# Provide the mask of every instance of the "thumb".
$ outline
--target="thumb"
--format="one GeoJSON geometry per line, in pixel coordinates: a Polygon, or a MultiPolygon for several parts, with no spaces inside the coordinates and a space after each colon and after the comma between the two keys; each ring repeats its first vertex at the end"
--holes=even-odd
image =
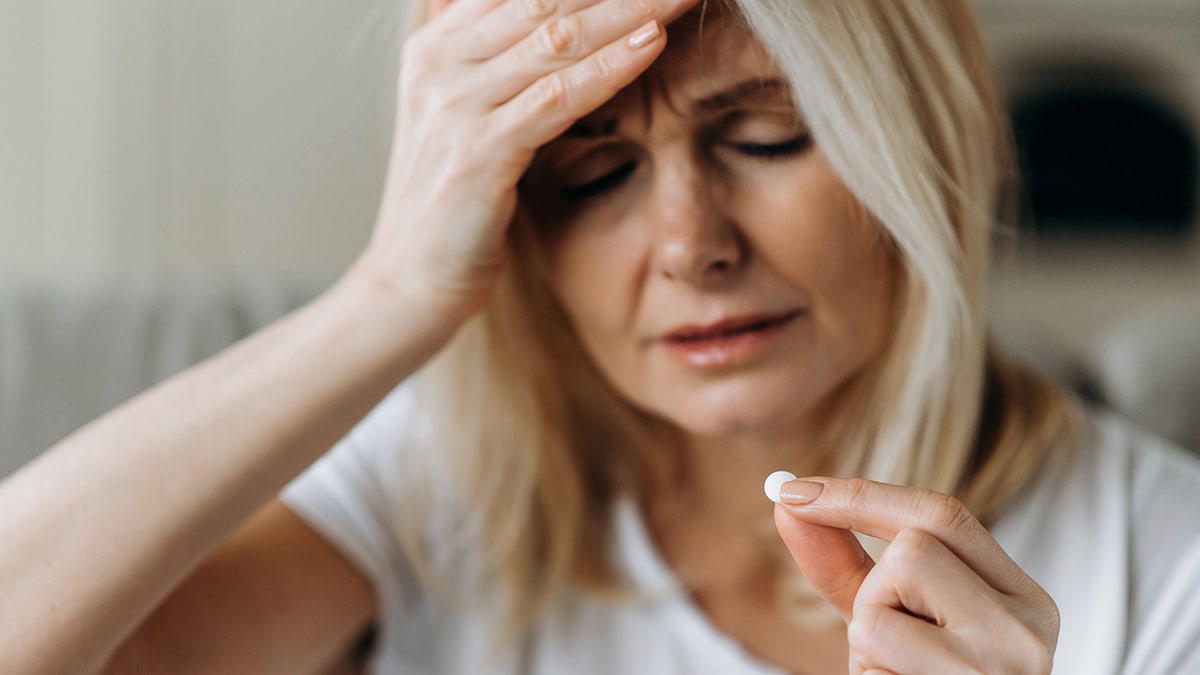
{"type": "Polygon", "coordinates": [[[851,618],[855,598],[863,581],[874,566],[874,562],[850,530],[811,523],[799,519],[782,506],[776,505],[774,515],[776,528],[800,570],[819,594],[840,611],[847,624],[851,618]]]}

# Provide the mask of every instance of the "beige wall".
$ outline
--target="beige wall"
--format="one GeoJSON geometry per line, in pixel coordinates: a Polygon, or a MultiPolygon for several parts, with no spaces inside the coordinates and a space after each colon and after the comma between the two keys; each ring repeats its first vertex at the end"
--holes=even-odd
{"type": "Polygon", "coordinates": [[[326,278],[336,274],[363,244],[370,228],[386,156],[396,22],[384,3],[371,0],[324,2],[208,0],[97,0],[90,2],[8,1],[0,35],[0,271],[16,274],[242,266],[326,278]]]}

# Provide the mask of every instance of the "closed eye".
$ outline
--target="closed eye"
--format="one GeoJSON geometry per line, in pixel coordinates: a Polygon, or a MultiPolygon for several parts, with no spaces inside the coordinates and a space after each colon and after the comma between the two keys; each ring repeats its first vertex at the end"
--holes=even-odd
{"type": "Polygon", "coordinates": [[[637,166],[637,161],[630,160],[597,178],[578,185],[565,185],[561,187],[562,196],[569,201],[580,201],[603,194],[620,186],[629,176],[637,166]]]}
{"type": "Polygon", "coordinates": [[[790,156],[801,153],[811,146],[811,136],[807,133],[803,133],[785,141],[765,144],[755,143],[727,143],[731,147],[745,155],[758,158],[771,159],[790,156]]]}

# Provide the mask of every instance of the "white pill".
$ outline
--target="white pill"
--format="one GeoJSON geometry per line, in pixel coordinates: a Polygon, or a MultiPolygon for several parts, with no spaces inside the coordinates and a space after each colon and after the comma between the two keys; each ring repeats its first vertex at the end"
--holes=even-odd
{"type": "Polygon", "coordinates": [[[787,471],[775,471],[768,476],[764,483],[764,491],[767,497],[772,501],[776,503],[780,503],[780,491],[783,484],[796,479],[797,476],[787,471]]]}

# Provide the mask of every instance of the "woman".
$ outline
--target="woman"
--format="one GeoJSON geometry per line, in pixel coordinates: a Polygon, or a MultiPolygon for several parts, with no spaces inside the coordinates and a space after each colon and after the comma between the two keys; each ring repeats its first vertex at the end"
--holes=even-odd
{"type": "Polygon", "coordinates": [[[0,647],[11,672],[311,672],[352,667],[363,654],[375,672],[1049,672],[1179,672],[1200,667],[1200,619],[1185,601],[1200,580],[1197,524],[1161,524],[1197,505],[1197,463],[1110,420],[1082,414],[1063,393],[986,348],[982,303],[989,233],[1002,207],[1008,146],[980,42],[964,4],[937,0],[903,2],[759,0],[692,8],[690,0],[458,0],[440,3],[406,44],[392,162],[375,235],[359,262],[330,291],[302,311],[81,430],[2,486],[3,612],[0,647]],[[772,517],[758,485],[775,468],[815,477],[786,483],[772,517]],[[853,532],[892,542],[873,562],[853,532]],[[275,499],[280,489],[344,435],[344,441],[275,499]]]}

